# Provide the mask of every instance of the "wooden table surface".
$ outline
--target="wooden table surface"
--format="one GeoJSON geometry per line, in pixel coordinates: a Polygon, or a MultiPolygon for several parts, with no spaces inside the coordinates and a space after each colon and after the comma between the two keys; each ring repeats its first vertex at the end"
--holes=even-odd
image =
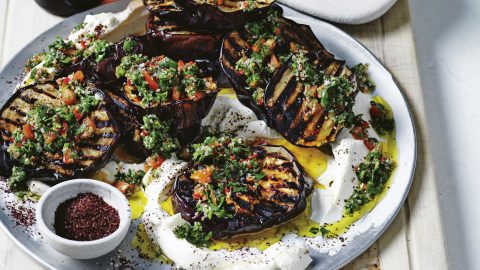
{"type": "MultiPolygon", "coordinates": [[[[429,149],[423,98],[418,74],[414,43],[411,26],[407,0],[399,0],[395,6],[384,16],[368,24],[357,26],[338,26],[355,37],[374,53],[387,67],[392,73],[407,97],[415,118],[418,138],[418,159],[414,182],[406,203],[397,217],[385,234],[365,253],[344,269],[416,269],[420,270],[429,269],[434,269],[438,270],[447,269],[444,241],[432,161],[429,149]]],[[[25,45],[38,35],[63,19],[49,14],[36,5],[33,0],[0,0],[0,66],[2,67],[25,45]]],[[[4,232],[0,230],[0,269],[18,270],[23,269],[35,270],[43,268],[13,243],[4,232]]]]}

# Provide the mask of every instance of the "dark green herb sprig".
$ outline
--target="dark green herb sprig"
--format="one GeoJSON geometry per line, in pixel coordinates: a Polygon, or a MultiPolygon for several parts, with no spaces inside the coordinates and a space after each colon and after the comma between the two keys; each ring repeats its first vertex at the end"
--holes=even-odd
{"type": "Polygon", "coordinates": [[[185,239],[189,242],[198,247],[209,247],[212,243],[213,232],[205,232],[200,222],[194,222],[193,226],[192,224],[186,223],[183,225],[178,227],[173,230],[174,233],[178,238],[185,239]]]}

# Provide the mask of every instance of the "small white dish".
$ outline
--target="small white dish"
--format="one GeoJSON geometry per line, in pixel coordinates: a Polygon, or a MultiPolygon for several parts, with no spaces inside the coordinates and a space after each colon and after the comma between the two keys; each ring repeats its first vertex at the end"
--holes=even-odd
{"type": "Polygon", "coordinates": [[[41,234],[49,245],[59,252],[69,257],[77,259],[90,259],[102,256],[108,253],[117,247],[127,234],[131,220],[131,212],[129,202],[123,194],[111,185],[96,180],[86,179],[76,179],[57,184],[47,191],[41,198],[37,206],[36,213],[37,226],[41,234]],[[80,241],[70,240],[57,235],[53,226],[55,217],[55,213],[59,205],[67,200],[76,197],[79,193],[88,193],[88,191],[103,198],[103,200],[117,210],[120,218],[119,228],[110,235],[100,239],[91,241],[80,241]]]}

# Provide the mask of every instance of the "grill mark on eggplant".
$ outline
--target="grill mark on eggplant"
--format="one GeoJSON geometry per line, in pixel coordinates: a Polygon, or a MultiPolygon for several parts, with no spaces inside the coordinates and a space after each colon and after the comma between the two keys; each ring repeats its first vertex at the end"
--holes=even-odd
{"type": "MultiPolygon", "coordinates": [[[[300,172],[293,156],[285,148],[274,146],[256,146],[251,149],[261,161],[262,170],[266,176],[254,187],[249,185],[249,190],[244,193],[232,193],[230,198],[233,202],[226,209],[235,215],[231,218],[221,219],[214,217],[211,222],[207,220],[203,224],[204,228],[213,231],[214,239],[223,239],[239,234],[257,232],[292,219],[306,209],[306,195],[309,191],[309,186],[300,172]]],[[[177,178],[174,187],[174,193],[172,199],[175,211],[181,213],[183,218],[189,221],[198,220],[198,216],[195,217],[196,200],[191,197],[196,183],[189,177],[190,169],[177,178]]]]}
{"type": "MultiPolygon", "coordinates": [[[[90,114],[96,125],[100,126],[89,141],[92,145],[87,145],[79,146],[79,151],[85,151],[90,154],[70,164],[63,163],[63,155],[59,153],[53,154],[46,152],[42,153],[42,159],[41,163],[35,165],[35,168],[25,167],[28,176],[43,177],[59,180],[65,180],[77,177],[81,177],[93,171],[98,166],[103,166],[108,160],[112,150],[115,146],[119,136],[118,130],[114,120],[106,109],[102,106],[90,114]]],[[[55,107],[64,103],[59,99],[59,93],[52,82],[44,85],[33,85],[17,90],[7,102],[1,110],[0,129],[4,143],[8,145],[13,132],[21,128],[21,124],[24,123],[28,112],[38,104],[44,104],[55,107]]],[[[2,175],[8,176],[9,172],[4,170],[9,170],[16,161],[12,160],[2,168],[2,175]]],[[[93,88],[92,84],[86,85],[95,92],[103,96],[99,90],[93,88]]],[[[3,154],[9,157],[8,153],[4,152],[3,154]]]]}
{"type": "Polygon", "coordinates": [[[55,99],[58,97],[54,95],[43,90],[43,89],[39,87],[35,87],[33,88],[32,89],[32,90],[39,94],[44,95],[51,99],[55,99]]]}
{"type": "Polygon", "coordinates": [[[35,104],[38,99],[32,97],[24,96],[26,95],[22,95],[21,94],[20,99],[29,104],[35,104]]]}
{"type": "Polygon", "coordinates": [[[10,110],[16,112],[19,116],[24,117],[27,115],[26,112],[22,111],[21,109],[16,106],[12,106],[8,108],[10,110]]]}

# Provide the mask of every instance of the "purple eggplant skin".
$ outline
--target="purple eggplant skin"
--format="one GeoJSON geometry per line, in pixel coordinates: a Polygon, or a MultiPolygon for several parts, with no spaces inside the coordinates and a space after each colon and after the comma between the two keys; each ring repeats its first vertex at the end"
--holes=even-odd
{"type": "Polygon", "coordinates": [[[207,31],[193,30],[190,28],[174,22],[166,21],[152,15],[151,14],[147,21],[147,34],[151,48],[160,48],[161,53],[175,60],[181,60],[188,61],[202,59],[214,60],[218,59],[223,36],[218,33],[214,33],[207,31]]]}
{"type": "Polygon", "coordinates": [[[193,0],[178,0],[174,1],[166,0],[143,0],[144,4],[151,13],[163,20],[175,22],[193,28],[191,29],[211,30],[217,32],[226,32],[243,27],[249,21],[253,21],[261,18],[265,16],[269,8],[276,2],[272,0],[267,4],[262,4],[261,6],[250,11],[243,10],[239,8],[230,8],[223,5],[220,9],[218,6],[193,0]]]}
{"type": "Polygon", "coordinates": [[[253,21],[261,18],[265,16],[269,8],[274,4],[275,0],[272,0],[267,3],[261,3],[258,7],[248,11],[238,7],[226,6],[225,4],[218,6],[214,4],[208,4],[203,1],[193,0],[176,0],[176,2],[190,12],[191,16],[188,25],[211,30],[223,32],[241,28],[249,21],[253,21]]]}
{"type": "Polygon", "coordinates": [[[128,37],[117,43],[111,46],[107,57],[97,63],[92,59],[88,59],[89,65],[87,69],[87,75],[89,79],[101,84],[107,84],[118,80],[115,74],[116,67],[120,65],[121,59],[125,56],[131,54],[135,54],[152,55],[153,48],[151,47],[147,36],[143,35],[141,36],[132,36],[128,37]],[[130,51],[126,52],[124,48],[124,44],[127,39],[135,41],[135,45],[130,51]]]}
{"type": "MultiPolygon", "coordinates": [[[[234,68],[236,63],[242,56],[242,51],[248,55],[252,53],[252,44],[248,44],[248,32],[244,29],[236,31],[232,31],[224,37],[220,54],[220,63],[225,74],[230,84],[235,91],[240,101],[246,106],[252,109],[256,114],[258,118],[264,120],[270,125],[271,123],[267,116],[264,106],[260,106],[255,102],[251,96],[253,93],[248,87],[245,76],[237,73],[234,68]]],[[[334,55],[327,51],[321,43],[316,37],[310,27],[306,25],[299,24],[289,19],[283,17],[279,17],[280,23],[280,41],[275,48],[274,54],[287,54],[289,51],[290,42],[296,43],[301,45],[306,49],[321,58],[334,59],[334,55]]],[[[271,78],[266,78],[266,84],[262,86],[266,88],[271,78]]]]}
{"type": "Polygon", "coordinates": [[[184,25],[195,25],[194,19],[191,13],[183,7],[178,4],[174,1],[170,0],[143,0],[143,2],[146,7],[151,14],[163,21],[167,21],[174,22],[184,25]]]}
{"type": "MultiPolygon", "coordinates": [[[[316,147],[329,154],[328,148],[324,146],[331,142],[335,141],[338,132],[343,128],[343,124],[337,124],[324,108],[320,105],[312,107],[307,105],[309,101],[303,92],[298,93],[295,89],[303,89],[303,85],[295,76],[291,66],[290,60],[281,66],[273,75],[267,88],[264,94],[265,106],[269,121],[269,125],[280,133],[291,143],[303,147],[316,147]]],[[[327,57],[318,57],[318,55],[310,54],[309,57],[314,60],[315,65],[321,68],[328,75],[337,77],[344,76],[357,89],[355,76],[343,61],[327,57]]],[[[353,94],[353,98],[356,94],[358,90],[353,94]]]]}
{"type": "MultiPolygon", "coordinates": [[[[205,94],[200,100],[191,100],[187,99],[175,101],[171,101],[154,107],[144,108],[135,103],[126,96],[123,90],[124,78],[120,82],[110,84],[106,91],[111,97],[112,102],[110,103],[111,109],[115,113],[117,120],[123,128],[125,142],[134,142],[139,143],[138,133],[143,122],[142,117],[149,114],[155,114],[162,120],[172,120],[172,136],[178,139],[182,145],[187,145],[198,136],[202,119],[207,115],[216,99],[217,92],[205,94]]],[[[218,63],[206,60],[195,61],[202,73],[206,76],[212,76],[215,80],[222,76],[221,68],[218,63]]],[[[144,149],[143,146],[139,146],[140,151],[146,155],[150,154],[148,150],[144,149]]]]}
{"type": "MultiPolygon", "coordinates": [[[[98,89],[92,89],[97,95],[102,97],[104,103],[94,112],[105,114],[109,120],[96,122],[97,127],[110,127],[111,131],[99,134],[97,140],[104,139],[109,139],[109,145],[95,143],[95,141],[83,144],[79,147],[86,148],[94,147],[101,151],[101,156],[91,157],[92,163],[84,168],[78,164],[65,164],[60,160],[52,160],[50,165],[56,166],[69,173],[62,173],[57,170],[51,168],[47,168],[44,163],[36,166],[28,166],[24,168],[28,177],[41,178],[42,181],[53,182],[58,182],[76,178],[87,177],[106,164],[109,160],[120,138],[120,133],[115,119],[105,105],[111,102],[108,96],[98,89]]],[[[10,143],[10,138],[14,130],[22,126],[25,120],[26,111],[38,104],[38,100],[34,95],[41,95],[50,96],[53,100],[52,92],[46,92],[44,87],[55,87],[55,82],[48,82],[41,86],[37,84],[28,86],[17,90],[10,98],[0,111],[0,129],[1,135],[0,142],[1,146],[0,151],[0,176],[9,177],[13,166],[20,165],[16,160],[11,157],[7,150],[10,143]],[[15,119],[8,118],[4,118],[4,114],[6,110],[15,111],[17,116],[15,119]],[[13,105],[16,99],[21,99],[27,107],[23,108],[13,105]]],[[[93,87],[92,84],[87,87],[93,87]]]]}
{"type": "MultiPolygon", "coordinates": [[[[286,193],[276,190],[275,194],[269,198],[253,196],[262,202],[253,205],[246,201],[241,200],[235,195],[232,199],[244,209],[252,209],[250,214],[241,211],[234,214],[232,218],[226,218],[222,219],[215,216],[210,219],[202,220],[202,216],[196,213],[196,208],[197,202],[192,195],[196,183],[188,178],[191,168],[195,168],[196,164],[191,162],[185,171],[178,175],[173,188],[172,203],[175,213],[181,213],[183,219],[191,223],[197,221],[201,221],[204,229],[213,232],[213,239],[222,239],[231,238],[243,234],[255,233],[275,226],[286,222],[296,217],[306,209],[307,205],[307,198],[311,192],[311,187],[299,170],[298,164],[295,158],[289,151],[282,147],[272,146],[258,146],[254,151],[261,154],[262,149],[270,148],[280,149],[289,155],[288,160],[291,162],[283,163],[275,168],[283,172],[294,167],[298,174],[293,175],[298,181],[288,182],[284,188],[298,190],[298,195],[290,197],[286,193]],[[289,207],[281,204],[286,202],[289,207]]],[[[233,206],[228,206],[227,211],[234,211],[233,206]]],[[[272,177],[273,181],[283,181],[272,177]]],[[[275,152],[266,155],[275,156],[275,152]]],[[[269,169],[276,170],[270,166],[269,169]]],[[[275,189],[272,184],[271,189],[275,189]]]]}

